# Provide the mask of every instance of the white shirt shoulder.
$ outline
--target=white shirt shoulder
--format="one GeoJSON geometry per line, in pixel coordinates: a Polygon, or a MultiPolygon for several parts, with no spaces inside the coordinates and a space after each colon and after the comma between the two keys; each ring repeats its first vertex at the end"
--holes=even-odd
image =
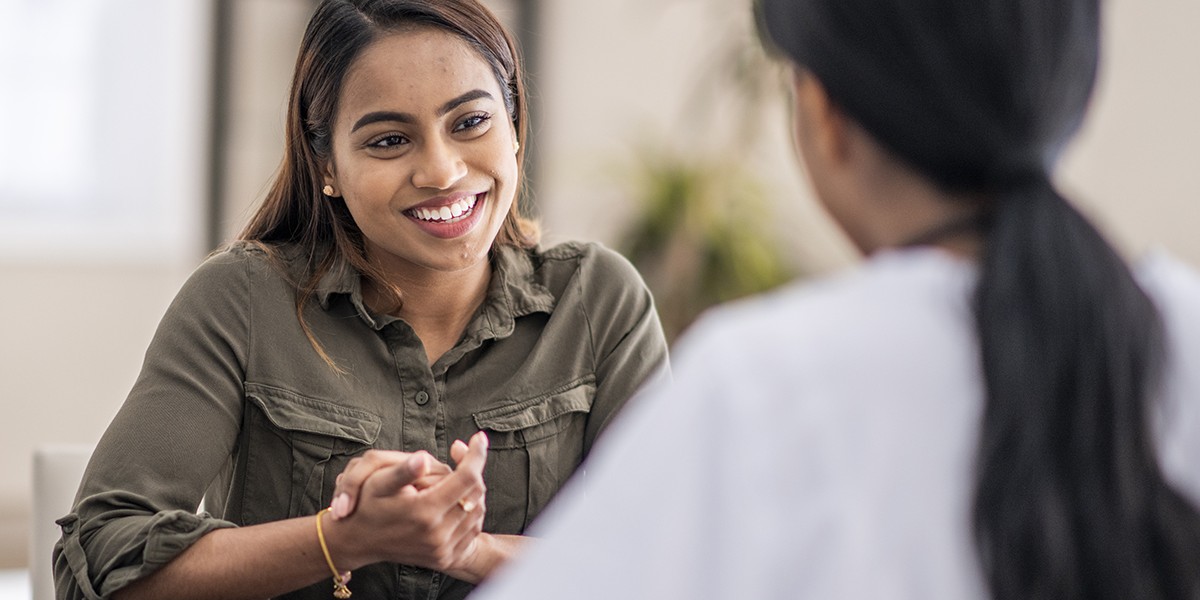
{"type": "MultiPolygon", "coordinates": [[[[701,320],[676,347],[674,366],[677,383],[617,422],[589,459],[586,486],[572,483],[536,526],[546,534],[511,572],[481,589],[480,598],[985,598],[969,524],[974,460],[983,389],[971,299],[978,273],[971,264],[934,250],[909,250],[880,254],[853,271],[719,308],[701,320]]],[[[1191,269],[1158,257],[1139,268],[1140,280],[1162,311],[1169,339],[1165,409],[1174,411],[1160,439],[1168,474],[1194,492],[1197,476],[1188,472],[1185,457],[1198,455],[1200,370],[1183,368],[1200,360],[1200,280],[1191,269]]]]}

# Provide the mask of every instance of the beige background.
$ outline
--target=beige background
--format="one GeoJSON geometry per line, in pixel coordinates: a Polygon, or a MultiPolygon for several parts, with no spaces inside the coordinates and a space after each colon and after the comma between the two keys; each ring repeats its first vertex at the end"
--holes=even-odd
{"type": "MultiPolygon", "coordinates": [[[[629,213],[613,170],[637,142],[653,135],[671,142],[685,128],[705,128],[718,124],[690,121],[686,93],[703,65],[706,39],[744,17],[740,2],[688,0],[545,0],[543,76],[536,90],[546,110],[533,130],[542,158],[542,186],[537,193],[551,239],[582,238],[611,241],[629,213]]],[[[135,379],[143,352],[168,301],[204,252],[200,247],[185,259],[56,260],[48,262],[18,255],[0,255],[0,393],[5,415],[0,455],[0,568],[22,567],[30,504],[31,452],[38,443],[95,443],[135,379]]],[[[1158,244],[1200,267],[1200,237],[1193,232],[1200,216],[1200,170],[1196,166],[1200,136],[1200,37],[1200,3],[1195,0],[1118,0],[1108,3],[1105,66],[1093,113],[1060,174],[1064,186],[1131,254],[1158,244]]],[[[240,0],[236,22],[244,60],[235,68],[235,141],[226,196],[239,199],[228,207],[227,231],[235,231],[268,182],[279,157],[280,121],[296,43],[305,15],[286,0],[240,0]]],[[[762,173],[779,198],[780,223],[799,262],[818,271],[846,263],[850,256],[811,201],[794,164],[783,125],[755,154],[762,173]]],[[[198,163],[184,180],[194,182],[204,174],[198,163]]],[[[201,202],[192,185],[179,190],[201,202]]]]}

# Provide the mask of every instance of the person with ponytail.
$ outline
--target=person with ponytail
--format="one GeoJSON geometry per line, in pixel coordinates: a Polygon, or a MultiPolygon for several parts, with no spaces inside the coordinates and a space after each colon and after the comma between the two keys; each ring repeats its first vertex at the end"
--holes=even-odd
{"type": "Polygon", "coordinates": [[[851,271],[713,311],[683,339],[675,351],[675,387],[645,392],[661,399],[620,424],[588,461],[589,480],[565,493],[535,528],[544,539],[508,573],[480,591],[479,598],[812,598],[1182,600],[1200,596],[1200,275],[1164,254],[1149,256],[1132,269],[1054,184],[1055,161],[1083,119],[1097,73],[1101,8],[1097,0],[762,0],[759,17],[765,36],[792,66],[796,146],[818,198],[867,259],[851,271]]]}
{"type": "Polygon", "coordinates": [[[527,139],[526,96],[517,47],[495,16],[476,0],[324,0],[317,6],[302,40],[285,121],[285,158],[265,200],[237,241],[207,258],[186,283],[163,318],[130,395],[94,451],[71,513],[58,521],[63,533],[54,556],[57,596],[64,599],[207,598],[461,598],[526,543],[522,533],[579,465],[600,433],[643,380],[664,373],[667,348],[651,297],[631,263],[596,243],[538,244],[537,226],[518,209],[527,139]]]}

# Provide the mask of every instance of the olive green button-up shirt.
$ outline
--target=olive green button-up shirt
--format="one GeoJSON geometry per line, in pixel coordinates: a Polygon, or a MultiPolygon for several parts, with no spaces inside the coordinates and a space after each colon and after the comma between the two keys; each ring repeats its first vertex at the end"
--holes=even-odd
{"type": "MultiPolygon", "coordinates": [[[[613,252],[595,244],[567,244],[532,251],[500,246],[492,254],[492,276],[487,295],[459,342],[430,367],[421,342],[404,320],[371,312],[363,304],[359,274],[340,264],[323,279],[304,316],[317,340],[344,373],[331,369],[309,342],[296,315],[293,281],[303,274],[294,248],[280,248],[273,259],[254,245],[239,244],[208,259],[184,285],[160,324],[134,388],[95,450],[71,514],[59,521],[64,534],[54,555],[58,598],[101,598],[158,568],[213,529],[313,514],[330,503],[335,478],[352,458],[371,448],[426,451],[449,463],[449,444],[484,429],[491,440],[484,477],[488,489],[485,531],[520,534],[572,474],[613,415],[646,379],[666,369],[666,344],[649,294],[632,265],[613,252]],[[195,514],[203,496],[207,513],[195,514]]],[[[382,562],[354,572],[353,593],[364,598],[462,598],[472,586],[428,570],[382,562]]],[[[329,599],[331,586],[323,581],[285,597],[329,599]]]]}

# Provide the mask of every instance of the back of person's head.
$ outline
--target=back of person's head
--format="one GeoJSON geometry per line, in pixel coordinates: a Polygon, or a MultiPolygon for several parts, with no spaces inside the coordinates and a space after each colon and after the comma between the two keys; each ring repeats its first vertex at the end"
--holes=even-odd
{"type": "Polygon", "coordinates": [[[975,309],[987,396],[977,460],[974,527],[982,571],[994,598],[1200,598],[1200,515],[1163,478],[1152,438],[1151,410],[1158,391],[1163,342],[1159,316],[1119,256],[1087,221],[1056,191],[1051,176],[1060,151],[1081,123],[1098,71],[1100,6],[1091,0],[761,0],[761,26],[773,44],[821,82],[831,101],[900,161],[943,189],[983,199],[982,251],[975,309]]]}
{"type": "Polygon", "coordinates": [[[1013,0],[973,2],[933,0],[865,2],[781,1],[767,0],[765,25],[773,41],[798,63],[818,77],[832,99],[889,150],[927,176],[949,188],[969,190],[1009,188],[1046,174],[1064,143],[1081,122],[1097,70],[1099,8],[1096,1],[1045,2],[1013,0]]]}

